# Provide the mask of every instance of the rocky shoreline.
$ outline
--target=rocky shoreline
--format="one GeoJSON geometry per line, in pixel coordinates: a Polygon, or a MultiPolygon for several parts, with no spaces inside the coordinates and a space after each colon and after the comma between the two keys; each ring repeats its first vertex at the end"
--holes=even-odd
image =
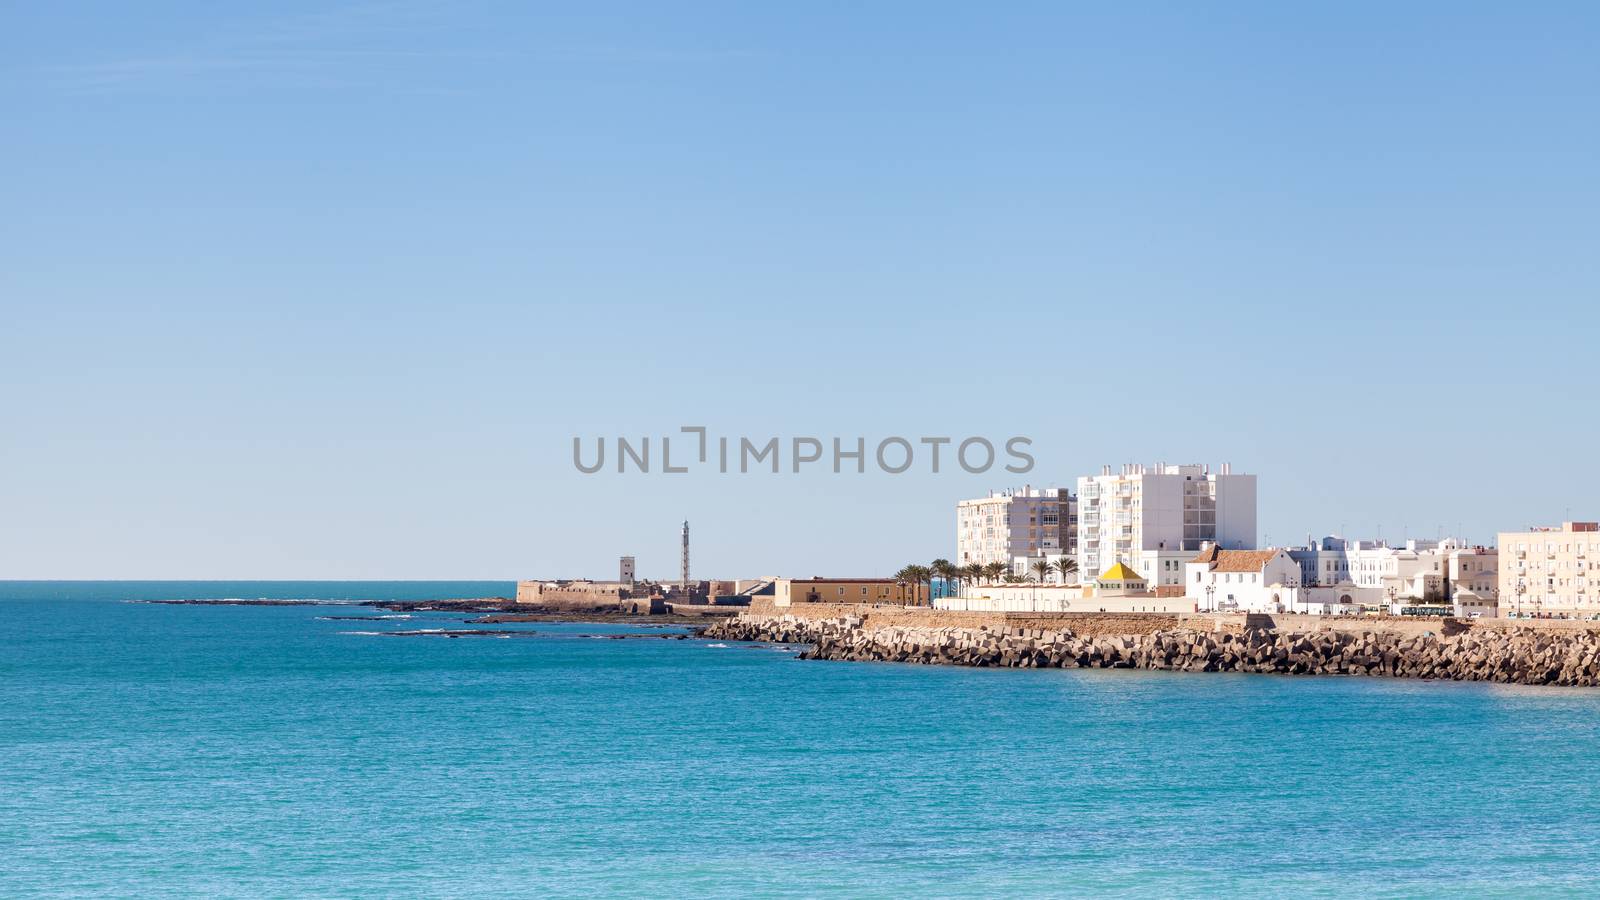
{"type": "Polygon", "coordinates": [[[1590,631],[1555,632],[1530,629],[1470,629],[1452,636],[1398,634],[1381,630],[1359,631],[1337,630],[1208,632],[1183,628],[1112,637],[1075,635],[1072,631],[1006,626],[978,627],[865,626],[859,617],[816,619],[783,616],[770,618],[741,617],[714,623],[700,633],[704,638],[812,645],[798,658],[1017,668],[1129,668],[1175,671],[1371,676],[1587,687],[1600,685],[1600,634],[1590,631]]]}
{"type": "MultiPolygon", "coordinates": [[[[163,605],[312,607],[321,606],[345,606],[353,609],[370,608],[393,612],[443,612],[482,615],[462,620],[470,624],[494,624],[543,622],[627,624],[658,626],[704,625],[706,616],[665,613],[643,614],[614,608],[570,609],[544,609],[536,611],[509,598],[487,597],[432,600],[385,600],[331,601],[311,599],[284,600],[280,599],[173,599],[139,600],[130,602],[163,605]]],[[[322,616],[326,619],[356,621],[382,618],[377,616],[322,616]]]]}

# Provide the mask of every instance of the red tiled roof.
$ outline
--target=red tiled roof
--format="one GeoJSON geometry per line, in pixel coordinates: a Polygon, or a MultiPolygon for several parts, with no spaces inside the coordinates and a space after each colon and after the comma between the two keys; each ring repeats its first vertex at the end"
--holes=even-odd
{"type": "Polygon", "coordinates": [[[1211,571],[1224,572],[1258,572],[1281,551],[1275,549],[1263,550],[1221,550],[1213,547],[1190,562],[1197,563],[1211,563],[1211,571]]]}

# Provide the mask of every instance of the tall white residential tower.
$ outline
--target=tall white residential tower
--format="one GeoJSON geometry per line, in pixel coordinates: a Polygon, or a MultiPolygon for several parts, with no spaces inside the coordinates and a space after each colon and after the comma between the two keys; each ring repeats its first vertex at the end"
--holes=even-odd
{"type": "Polygon", "coordinates": [[[1121,561],[1131,566],[1153,586],[1183,584],[1184,564],[1198,554],[1208,542],[1221,550],[1255,549],[1257,537],[1256,475],[1235,474],[1225,462],[1215,474],[1205,465],[1126,464],[1116,472],[1106,465],[1098,475],[1079,477],[1077,554],[1081,577],[1089,578],[1121,561]]]}

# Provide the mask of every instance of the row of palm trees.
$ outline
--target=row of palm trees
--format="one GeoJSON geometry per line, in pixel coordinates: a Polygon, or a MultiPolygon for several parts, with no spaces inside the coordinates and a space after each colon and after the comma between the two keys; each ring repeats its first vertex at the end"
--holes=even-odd
{"type": "Polygon", "coordinates": [[[922,596],[931,596],[932,581],[936,578],[952,585],[966,584],[999,583],[1013,584],[1026,583],[1040,584],[1054,574],[1059,574],[1064,584],[1078,569],[1076,560],[1065,556],[1052,563],[1041,559],[1033,563],[1027,576],[1016,575],[1006,564],[1000,562],[974,563],[958,566],[945,559],[935,559],[929,565],[910,564],[895,573],[896,580],[918,585],[919,591],[925,584],[929,590],[922,596]]]}

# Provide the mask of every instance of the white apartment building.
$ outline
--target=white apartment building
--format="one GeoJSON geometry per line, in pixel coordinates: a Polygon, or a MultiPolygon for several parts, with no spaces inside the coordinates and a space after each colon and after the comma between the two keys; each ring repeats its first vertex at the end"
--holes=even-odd
{"type": "Polygon", "coordinates": [[[1047,558],[1075,551],[1076,517],[1076,500],[1066,488],[1037,489],[1026,485],[1020,489],[991,492],[988,497],[959,501],[957,505],[957,565],[1000,563],[1012,568],[1015,558],[1047,558]]]}
{"type": "Polygon", "coordinates": [[[1077,553],[1080,573],[1100,573],[1120,561],[1129,565],[1154,586],[1180,584],[1184,579],[1184,565],[1209,542],[1224,549],[1247,549],[1256,547],[1256,475],[1234,474],[1226,463],[1215,473],[1204,465],[1127,464],[1114,473],[1108,465],[1097,475],[1077,479],[1078,497],[1077,553]]]}
{"type": "Polygon", "coordinates": [[[1520,532],[1503,532],[1498,535],[1499,567],[1499,606],[1502,613],[1536,617],[1585,618],[1600,616],[1600,545],[1600,522],[1564,522],[1561,526],[1534,528],[1520,532]]]}

